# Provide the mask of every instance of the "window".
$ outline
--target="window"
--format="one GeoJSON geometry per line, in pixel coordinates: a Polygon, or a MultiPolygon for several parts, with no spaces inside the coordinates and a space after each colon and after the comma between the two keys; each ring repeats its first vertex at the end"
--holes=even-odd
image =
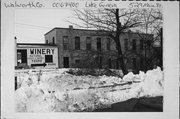
{"type": "Polygon", "coordinates": [[[21,64],[22,60],[21,52],[17,52],[17,60],[19,64],[20,62],[21,64]]]}
{"type": "Polygon", "coordinates": [[[101,70],[102,67],[102,56],[98,56],[98,65],[101,70]]]}
{"type": "Polygon", "coordinates": [[[80,62],[79,58],[78,60],[77,58],[75,61],[75,64],[79,64],[80,62]]]}
{"type": "Polygon", "coordinates": [[[107,50],[110,50],[110,38],[107,38],[107,45],[106,43],[107,50]]]}
{"type": "Polygon", "coordinates": [[[111,59],[108,59],[108,67],[111,68],[112,68],[112,64],[111,61],[112,63],[111,59]]]}
{"type": "Polygon", "coordinates": [[[128,50],[128,39],[124,39],[124,44],[125,50],[128,50]]]}
{"type": "Polygon", "coordinates": [[[136,50],[136,39],[133,39],[132,44],[132,50],[136,50]]]}
{"type": "Polygon", "coordinates": [[[80,61],[81,60],[77,59],[75,61],[75,66],[76,68],[80,68],[80,61]]]}
{"type": "Polygon", "coordinates": [[[136,69],[136,58],[131,59],[133,60],[133,68],[136,69]]]}
{"type": "Polygon", "coordinates": [[[86,48],[87,50],[91,50],[91,37],[87,37],[86,40],[86,48]]]}
{"type": "Polygon", "coordinates": [[[75,37],[75,48],[76,50],[80,50],[80,37],[75,37]]]}
{"type": "Polygon", "coordinates": [[[143,50],[144,48],[144,44],[143,40],[140,40],[140,49],[143,50]]]}
{"type": "Polygon", "coordinates": [[[151,41],[149,40],[147,40],[147,49],[149,50],[151,46],[151,41]]]}
{"type": "Polygon", "coordinates": [[[68,50],[69,48],[69,41],[68,36],[63,36],[63,48],[64,50],[68,50]]]}
{"type": "Polygon", "coordinates": [[[27,50],[21,49],[22,50],[17,50],[17,57],[18,63],[27,63],[27,50]]]}
{"type": "Polygon", "coordinates": [[[101,51],[101,38],[97,38],[97,50],[100,51],[101,51]]]}
{"type": "Polygon", "coordinates": [[[69,68],[69,57],[65,57],[63,58],[64,68],[69,68]]]}
{"type": "Polygon", "coordinates": [[[140,67],[143,68],[144,66],[144,58],[141,57],[140,60],[140,65],[141,63],[140,67]]]}
{"type": "Polygon", "coordinates": [[[119,69],[119,61],[120,60],[116,59],[116,69],[119,69]]]}
{"type": "Polygon", "coordinates": [[[48,63],[52,63],[53,61],[53,56],[51,55],[45,55],[45,62],[48,63]]]}
{"type": "Polygon", "coordinates": [[[52,40],[52,44],[55,44],[55,38],[53,36],[52,40]]]}

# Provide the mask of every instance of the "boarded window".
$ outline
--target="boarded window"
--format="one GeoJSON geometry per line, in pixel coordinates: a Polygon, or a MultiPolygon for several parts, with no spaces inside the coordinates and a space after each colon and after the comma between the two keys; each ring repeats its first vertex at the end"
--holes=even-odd
{"type": "Polygon", "coordinates": [[[136,39],[133,39],[132,44],[132,50],[136,50],[136,39]]]}
{"type": "Polygon", "coordinates": [[[91,50],[91,37],[87,37],[86,40],[86,48],[87,50],[91,50]]]}
{"type": "Polygon", "coordinates": [[[128,39],[124,39],[124,44],[125,50],[128,50],[128,39]]]}
{"type": "Polygon", "coordinates": [[[68,50],[69,48],[69,41],[68,36],[63,36],[63,48],[64,50],[68,50]]]}
{"type": "Polygon", "coordinates": [[[75,37],[75,48],[76,50],[80,50],[80,37],[75,37]]]}
{"type": "Polygon", "coordinates": [[[45,55],[45,62],[48,63],[52,63],[53,61],[53,56],[51,55],[45,55]]]}
{"type": "Polygon", "coordinates": [[[110,38],[107,38],[107,43],[106,44],[107,50],[111,50],[110,47],[111,43],[110,45],[111,41],[110,43],[110,38]]]}
{"type": "Polygon", "coordinates": [[[97,50],[100,51],[101,51],[101,38],[97,38],[97,50]]]}

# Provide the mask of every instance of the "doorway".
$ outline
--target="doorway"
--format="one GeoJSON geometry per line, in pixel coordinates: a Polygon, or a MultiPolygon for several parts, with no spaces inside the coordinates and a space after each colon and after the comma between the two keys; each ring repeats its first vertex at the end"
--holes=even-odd
{"type": "Polygon", "coordinates": [[[69,68],[69,57],[64,57],[63,60],[64,64],[64,68],[69,68]]]}

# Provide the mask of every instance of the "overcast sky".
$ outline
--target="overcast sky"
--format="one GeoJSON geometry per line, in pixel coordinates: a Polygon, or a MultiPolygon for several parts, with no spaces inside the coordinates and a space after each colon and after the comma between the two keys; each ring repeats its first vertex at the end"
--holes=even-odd
{"type": "Polygon", "coordinates": [[[66,28],[69,27],[70,23],[67,22],[67,20],[71,20],[71,18],[73,15],[73,11],[69,9],[17,9],[15,12],[15,35],[17,38],[17,42],[20,43],[43,43],[45,42],[44,38],[44,34],[46,33],[55,27],[62,27],[66,28]]]}

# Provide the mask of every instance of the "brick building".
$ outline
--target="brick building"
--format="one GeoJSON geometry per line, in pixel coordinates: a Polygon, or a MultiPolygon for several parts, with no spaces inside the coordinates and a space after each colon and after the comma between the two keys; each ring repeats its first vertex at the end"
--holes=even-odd
{"type": "MultiPolygon", "coordinates": [[[[100,68],[120,68],[120,67],[116,59],[117,54],[116,45],[114,41],[109,37],[107,36],[106,32],[102,31],[83,29],[74,29],[73,26],[69,26],[69,28],[54,28],[45,34],[45,40],[46,44],[53,44],[57,45],[58,49],[58,62],[59,68],[61,68],[66,67],[64,68],[73,67],[86,67],[92,66],[100,68]]],[[[125,63],[127,64],[127,68],[130,69],[143,69],[144,67],[144,59],[142,56],[146,55],[147,58],[151,52],[150,43],[151,41],[153,39],[153,35],[141,34],[131,32],[127,32],[122,35],[121,34],[120,39],[123,55],[125,58],[125,63]],[[147,42],[146,49],[145,47],[143,37],[147,37],[146,38],[147,42]],[[152,39],[148,41],[147,38],[152,39]]]]}

